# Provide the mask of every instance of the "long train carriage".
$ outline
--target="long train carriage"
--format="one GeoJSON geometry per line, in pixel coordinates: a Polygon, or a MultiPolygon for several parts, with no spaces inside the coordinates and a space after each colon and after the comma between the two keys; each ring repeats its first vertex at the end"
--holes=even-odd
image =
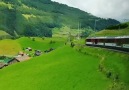
{"type": "Polygon", "coordinates": [[[108,48],[120,50],[129,52],[129,36],[121,36],[117,37],[91,37],[86,39],[86,45],[91,46],[103,47],[108,48]]]}

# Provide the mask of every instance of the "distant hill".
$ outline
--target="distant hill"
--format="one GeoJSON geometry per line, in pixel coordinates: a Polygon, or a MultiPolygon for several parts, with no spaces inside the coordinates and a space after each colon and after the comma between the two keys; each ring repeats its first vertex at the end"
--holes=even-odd
{"type": "Polygon", "coordinates": [[[57,28],[65,26],[67,26],[74,29],[78,28],[78,23],[81,23],[81,28],[86,28],[91,27],[93,30],[94,28],[95,20],[97,20],[97,24],[96,29],[99,30],[103,29],[108,26],[113,25],[119,24],[119,22],[113,19],[105,19],[94,16],[88,13],[75,8],[69,7],[66,5],[60,4],[56,2],[52,2],[51,0],[0,0],[0,29],[5,31],[14,36],[15,36],[14,31],[19,35],[30,36],[52,36],[52,29],[56,27],[57,28]]]}
{"type": "Polygon", "coordinates": [[[4,31],[0,30],[0,40],[3,39],[11,38],[11,35],[4,31]]]}
{"type": "MultiPolygon", "coordinates": [[[[106,29],[96,33],[95,36],[120,36],[129,35],[129,22],[125,23],[124,23],[113,26],[111,26],[106,29]]],[[[92,34],[91,36],[93,36],[92,34]]]]}

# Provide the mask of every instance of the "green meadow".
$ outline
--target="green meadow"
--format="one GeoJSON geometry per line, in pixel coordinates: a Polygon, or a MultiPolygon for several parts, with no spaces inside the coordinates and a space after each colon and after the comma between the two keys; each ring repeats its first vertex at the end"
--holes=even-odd
{"type": "Polygon", "coordinates": [[[0,72],[0,80],[5,82],[0,83],[0,87],[1,89],[10,90],[53,90],[84,90],[88,89],[89,90],[93,90],[97,89],[98,90],[102,90],[108,88],[108,85],[110,85],[111,81],[109,80],[100,72],[98,70],[99,59],[96,59],[93,57],[86,55],[80,53],[68,46],[63,46],[52,52],[48,54],[45,54],[39,57],[37,57],[25,62],[17,64],[15,64],[3,69],[0,72]],[[9,85],[7,88],[6,85],[9,85]]]}
{"type": "Polygon", "coordinates": [[[60,39],[56,38],[45,38],[31,37],[32,38],[27,37],[23,37],[15,40],[8,39],[0,40],[0,55],[15,55],[20,51],[24,51],[22,50],[28,47],[30,47],[35,50],[40,50],[42,51],[47,50],[51,48],[56,49],[58,47],[62,47],[60,46],[64,45],[65,39],[63,38],[58,38],[60,39]],[[35,39],[33,42],[33,38],[35,39]]]}
{"type": "MultiPolygon", "coordinates": [[[[31,47],[32,49],[36,49],[44,51],[50,48],[54,48],[55,50],[51,52],[47,53],[43,53],[42,55],[38,57],[34,57],[24,62],[14,64],[4,68],[0,70],[0,89],[3,90],[128,90],[129,81],[128,76],[129,75],[128,70],[129,66],[128,62],[129,58],[129,55],[111,51],[108,51],[104,49],[88,47],[84,46],[75,46],[74,48],[70,47],[69,43],[68,42],[66,46],[64,43],[65,43],[67,39],[65,38],[47,38],[27,37],[23,37],[15,40],[4,40],[0,41],[0,47],[4,49],[2,50],[7,52],[1,52],[0,55],[14,55],[20,51],[27,47],[31,47]],[[8,47],[5,51],[4,46],[8,47]],[[109,77],[109,73],[110,71],[111,75],[109,77]],[[32,39],[35,38],[35,40],[32,39]]],[[[83,39],[78,42],[76,39],[75,43],[84,44],[84,39],[83,39]]]]}

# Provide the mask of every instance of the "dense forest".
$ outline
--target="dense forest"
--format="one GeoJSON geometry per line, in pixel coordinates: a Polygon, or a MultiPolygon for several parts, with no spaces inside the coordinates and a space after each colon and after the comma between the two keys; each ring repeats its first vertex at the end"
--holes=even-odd
{"type": "Polygon", "coordinates": [[[91,27],[93,30],[94,28],[95,20],[97,20],[96,30],[101,30],[111,25],[115,25],[119,24],[119,22],[113,19],[105,19],[94,16],[89,13],[88,13],[72,7],[68,7],[67,5],[60,4],[56,2],[52,2],[51,0],[0,0],[0,30],[3,30],[13,36],[19,35],[28,36],[42,36],[51,37],[52,35],[52,29],[56,27],[57,28],[64,27],[62,26],[67,26],[74,29],[78,28],[78,23],[81,23],[81,28],[86,28],[91,27]]]}

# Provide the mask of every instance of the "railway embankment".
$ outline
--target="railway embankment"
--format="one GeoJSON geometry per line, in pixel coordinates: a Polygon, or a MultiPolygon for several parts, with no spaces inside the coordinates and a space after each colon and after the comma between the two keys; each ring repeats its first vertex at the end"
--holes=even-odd
{"type": "Polygon", "coordinates": [[[121,90],[127,90],[125,89],[129,88],[128,86],[129,82],[129,79],[127,78],[129,74],[128,72],[129,68],[129,54],[124,53],[120,52],[119,52],[108,50],[101,48],[96,48],[85,46],[75,46],[75,48],[77,51],[86,55],[95,56],[93,57],[99,58],[100,62],[99,60],[98,71],[99,71],[105,75],[105,76],[113,81],[113,83],[114,84],[110,85],[110,89],[112,90],[116,89],[115,90],[123,89],[121,90]]]}

